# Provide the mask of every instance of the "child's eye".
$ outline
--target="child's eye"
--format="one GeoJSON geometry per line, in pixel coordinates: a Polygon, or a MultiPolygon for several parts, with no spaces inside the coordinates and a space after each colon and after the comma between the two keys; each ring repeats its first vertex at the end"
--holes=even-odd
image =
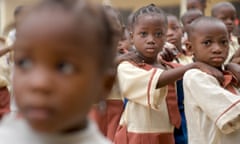
{"type": "Polygon", "coordinates": [[[174,29],[172,30],[176,31],[180,28],[177,26],[176,26],[172,28],[174,29]]]}
{"type": "Polygon", "coordinates": [[[57,64],[57,70],[64,74],[71,74],[75,72],[75,68],[73,64],[66,62],[59,62],[61,63],[57,64]]]}
{"type": "Polygon", "coordinates": [[[141,37],[143,37],[147,36],[147,33],[145,32],[140,32],[141,37]]]}
{"type": "Polygon", "coordinates": [[[33,65],[33,63],[31,59],[25,58],[21,58],[23,59],[15,60],[15,65],[20,68],[24,70],[26,70],[30,69],[33,65]]]}
{"type": "Polygon", "coordinates": [[[228,46],[229,43],[228,40],[222,40],[221,43],[222,44],[225,46],[228,46]]]}
{"type": "Polygon", "coordinates": [[[212,41],[208,40],[207,40],[203,42],[202,41],[203,45],[207,46],[211,45],[212,41]]]}
{"type": "Polygon", "coordinates": [[[164,34],[162,32],[158,32],[154,35],[156,35],[156,37],[160,37],[164,34]]]}

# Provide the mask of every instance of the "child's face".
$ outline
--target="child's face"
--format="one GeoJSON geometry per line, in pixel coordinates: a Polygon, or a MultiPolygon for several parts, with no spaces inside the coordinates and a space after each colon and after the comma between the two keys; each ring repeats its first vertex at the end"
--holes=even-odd
{"type": "Polygon", "coordinates": [[[13,84],[16,101],[22,116],[27,120],[32,128],[38,131],[47,132],[63,132],[69,130],[69,129],[84,128],[87,114],[92,104],[98,101],[100,96],[104,93],[103,89],[103,85],[105,85],[103,75],[97,61],[96,54],[90,54],[92,50],[98,48],[97,40],[94,41],[94,33],[87,25],[82,25],[82,35],[78,37],[74,32],[73,25],[76,24],[70,16],[64,12],[59,11],[48,12],[36,12],[27,17],[18,28],[17,40],[15,46],[15,70],[13,80],[13,84]]]}
{"type": "Polygon", "coordinates": [[[149,15],[145,14],[147,15],[142,15],[138,17],[136,24],[134,26],[132,36],[133,43],[138,51],[145,57],[148,58],[155,59],[157,58],[157,54],[161,51],[166,39],[166,24],[163,16],[162,16],[155,14],[149,15]]]}
{"type": "Polygon", "coordinates": [[[188,0],[187,5],[187,10],[194,9],[198,9],[203,12],[204,12],[205,6],[199,1],[201,0],[188,0]]]}
{"type": "Polygon", "coordinates": [[[180,48],[181,46],[182,28],[181,30],[180,24],[176,18],[172,16],[168,16],[167,18],[168,22],[167,38],[167,42],[174,44],[177,48],[180,48]]]}
{"type": "Polygon", "coordinates": [[[183,24],[185,28],[189,27],[190,24],[196,19],[202,16],[202,14],[199,14],[198,13],[190,15],[183,20],[183,24]]]}
{"type": "Polygon", "coordinates": [[[204,27],[200,27],[196,28],[195,29],[194,33],[190,39],[194,55],[196,61],[200,61],[208,64],[215,67],[220,67],[224,62],[227,57],[228,53],[229,46],[228,45],[228,36],[226,27],[223,24],[221,25],[214,23],[215,24],[207,23],[206,23],[204,27]]]}
{"type": "Polygon", "coordinates": [[[234,28],[234,21],[236,18],[236,11],[230,7],[221,7],[216,14],[216,18],[217,18],[223,21],[225,24],[227,28],[229,33],[232,33],[234,28]]]}
{"type": "Polygon", "coordinates": [[[129,50],[131,46],[130,38],[129,33],[126,29],[124,31],[121,39],[118,43],[117,49],[118,53],[123,54],[127,53],[129,50]]]}

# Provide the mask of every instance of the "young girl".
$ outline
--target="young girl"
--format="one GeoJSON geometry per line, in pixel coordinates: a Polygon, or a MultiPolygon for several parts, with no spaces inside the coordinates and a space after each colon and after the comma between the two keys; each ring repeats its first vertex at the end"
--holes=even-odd
{"type": "MultiPolygon", "coordinates": [[[[220,83],[212,76],[198,69],[193,69],[186,72],[183,79],[184,92],[185,96],[185,112],[187,120],[188,135],[190,144],[234,144],[239,143],[240,139],[240,103],[240,96],[235,86],[239,86],[239,79],[237,79],[230,73],[225,72],[223,68],[223,64],[228,55],[228,51],[229,47],[228,43],[229,39],[227,29],[223,22],[215,18],[209,17],[201,17],[192,23],[189,32],[189,45],[193,51],[195,61],[203,62],[221,70],[225,74],[224,81],[220,83]]],[[[234,67],[239,69],[238,64],[234,67]]]]}
{"type": "Polygon", "coordinates": [[[82,0],[45,0],[28,10],[17,27],[18,32],[14,46],[15,53],[14,57],[15,63],[13,81],[13,85],[17,103],[20,113],[18,118],[7,117],[1,124],[0,129],[0,144],[109,144],[110,142],[102,136],[92,121],[88,120],[87,115],[93,103],[97,103],[100,100],[104,99],[112,87],[114,76],[112,69],[116,45],[113,40],[115,34],[104,12],[102,7],[94,5],[82,0]]]}
{"type": "Polygon", "coordinates": [[[122,60],[118,66],[117,74],[119,82],[121,96],[125,99],[125,108],[120,121],[120,125],[116,133],[114,142],[117,144],[174,144],[173,132],[174,126],[179,128],[181,121],[177,106],[176,95],[172,96],[174,89],[166,85],[174,83],[177,79],[181,78],[183,74],[187,69],[205,66],[200,63],[195,63],[169,70],[165,70],[166,66],[162,64],[157,64],[157,55],[162,48],[166,40],[167,20],[162,10],[153,5],[148,5],[150,6],[143,7],[136,11],[133,16],[131,37],[136,48],[136,52],[129,53],[122,60]],[[172,97],[167,97],[170,93],[172,97]]]}

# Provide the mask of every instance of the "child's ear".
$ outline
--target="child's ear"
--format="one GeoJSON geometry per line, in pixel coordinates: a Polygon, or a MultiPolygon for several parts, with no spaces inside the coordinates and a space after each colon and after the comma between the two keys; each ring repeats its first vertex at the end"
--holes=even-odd
{"type": "Polygon", "coordinates": [[[185,43],[186,49],[187,51],[193,54],[193,52],[192,43],[188,40],[187,40],[183,43],[185,43]]]}
{"type": "Polygon", "coordinates": [[[133,44],[133,32],[131,32],[133,31],[129,32],[130,40],[131,44],[133,44]]]}

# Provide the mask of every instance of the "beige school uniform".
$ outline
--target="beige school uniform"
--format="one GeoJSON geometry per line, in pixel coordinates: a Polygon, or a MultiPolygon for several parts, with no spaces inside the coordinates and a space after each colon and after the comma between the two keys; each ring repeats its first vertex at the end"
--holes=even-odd
{"type": "Polygon", "coordinates": [[[111,92],[106,100],[106,101],[103,102],[104,106],[104,110],[101,110],[99,106],[100,105],[94,105],[89,114],[89,117],[94,121],[95,121],[102,134],[112,141],[113,141],[117,128],[119,124],[120,118],[123,111],[123,101],[120,95],[119,88],[117,83],[115,83],[111,91],[111,92]]]}
{"type": "Polygon", "coordinates": [[[178,57],[177,55],[176,59],[173,60],[173,63],[178,63],[182,65],[186,65],[192,63],[193,63],[193,57],[192,56],[188,56],[183,54],[178,54],[178,57]]]}
{"type": "Polygon", "coordinates": [[[147,70],[135,65],[127,61],[125,61],[119,64],[117,73],[120,89],[121,96],[127,100],[124,111],[121,117],[120,126],[115,136],[115,144],[162,144],[174,144],[173,133],[174,126],[170,123],[170,119],[168,111],[166,99],[168,88],[167,86],[160,88],[156,89],[159,77],[164,70],[156,68],[150,68],[147,70]]]}
{"type": "Polygon", "coordinates": [[[201,71],[197,69],[193,69],[186,72],[183,79],[183,83],[185,98],[185,112],[187,121],[189,144],[238,144],[240,141],[240,95],[234,87],[231,92],[220,86],[219,82],[212,76],[201,71]]]}
{"type": "Polygon", "coordinates": [[[238,50],[240,46],[239,47],[238,41],[236,37],[232,35],[231,38],[230,42],[229,43],[229,51],[227,59],[225,60],[225,64],[229,63],[231,60],[236,51],[238,50]]]}
{"type": "Polygon", "coordinates": [[[7,117],[9,116],[5,117],[1,123],[0,128],[0,144],[111,144],[111,142],[102,135],[99,131],[96,126],[92,121],[88,121],[88,123],[87,127],[83,130],[68,134],[64,134],[58,133],[55,134],[45,133],[38,132],[32,129],[25,119],[12,117],[13,116],[7,117]]]}

